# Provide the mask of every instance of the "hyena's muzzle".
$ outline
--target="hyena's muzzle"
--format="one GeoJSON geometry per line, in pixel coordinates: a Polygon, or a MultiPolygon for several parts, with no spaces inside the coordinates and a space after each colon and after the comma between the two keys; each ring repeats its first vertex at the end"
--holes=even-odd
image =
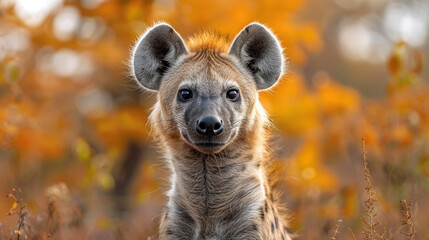
{"type": "Polygon", "coordinates": [[[186,128],[181,133],[187,142],[199,151],[207,153],[214,153],[220,151],[231,142],[236,135],[238,126],[234,126],[234,116],[230,114],[231,110],[228,106],[224,106],[221,98],[198,97],[188,108],[185,112],[186,118],[186,128]]]}

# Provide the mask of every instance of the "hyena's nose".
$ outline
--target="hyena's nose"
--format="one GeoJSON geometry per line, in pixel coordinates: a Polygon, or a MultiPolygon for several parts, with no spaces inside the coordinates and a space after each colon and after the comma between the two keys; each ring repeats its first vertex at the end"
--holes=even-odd
{"type": "Polygon", "coordinates": [[[224,129],[223,122],[220,118],[212,116],[208,116],[196,121],[196,130],[200,135],[211,136],[219,135],[223,130],[224,129]]]}

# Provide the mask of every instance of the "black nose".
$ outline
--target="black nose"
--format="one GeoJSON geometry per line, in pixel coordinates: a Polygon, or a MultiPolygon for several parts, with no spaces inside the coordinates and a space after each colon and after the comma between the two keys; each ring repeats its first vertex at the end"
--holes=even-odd
{"type": "Polygon", "coordinates": [[[202,120],[197,120],[196,125],[196,130],[200,135],[211,136],[219,135],[223,130],[224,129],[223,122],[222,120],[216,117],[212,116],[208,116],[201,119],[202,120]]]}

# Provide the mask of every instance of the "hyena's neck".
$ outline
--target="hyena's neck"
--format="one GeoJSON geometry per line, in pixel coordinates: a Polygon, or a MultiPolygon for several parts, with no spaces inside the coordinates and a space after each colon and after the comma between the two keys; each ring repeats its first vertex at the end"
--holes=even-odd
{"type": "MultiPolygon", "coordinates": [[[[252,199],[241,198],[239,199],[254,201],[263,197],[265,190],[265,181],[262,154],[253,151],[252,148],[244,146],[237,147],[232,146],[217,154],[204,154],[190,148],[186,150],[186,154],[173,156],[172,162],[175,175],[173,179],[174,190],[176,194],[180,194],[188,198],[197,198],[195,199],[189,199],[190,204],[194,202],[198,205],[201,205],[203,198],[207,198],[209,206],[213,206],[217,205],[217,200],[224,201],[219,203],[225,204],[225,201],[238,201],[234,199],[238,194],[252,195],[252,199]]],[[[183,148],[180,152],[183,154],[183,148]]]]}
{"type": "Polygon", "coordinates": [[[269,191],[268,184],[265,178],[263,158],[265,154],[253,146],[249,146],[242,142],[238,142],[219,153],[214,155],[202,154],[185,145],[180,149],[181,155],[175,154],[173,148],[170,155],[173,170],[172,187],[169,193],[168,211],[181,217],[185,216],[183,221],[189,221],[199,227],[200,234],[209,235],[220,231],[211,227],[221,224],[236,224],[236,228],[250,228],[249,232],[255,230],[260,214],[260,210],[269,191]]]}

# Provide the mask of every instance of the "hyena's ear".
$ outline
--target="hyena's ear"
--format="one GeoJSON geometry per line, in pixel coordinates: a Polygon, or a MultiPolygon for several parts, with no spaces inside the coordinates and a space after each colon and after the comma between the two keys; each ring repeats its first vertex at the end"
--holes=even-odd
{"type": "Polygon", "coordinates": [[[233,42],[228,54],[236,56],[241,63],[253,76],[256,82],[256,84],[259,90],[267,89],[275,85],[283,73],[285,62],[282,52],[281,45],[275,36],[268,28],[261,24],[257,23],[251,23],[242,30],[236,37],[233,42]]]}
{"type": "Polygon", "coordinates": [[[182,39],[174,29],[169,25],[165,23],[160,23],[147,30],[139,39],[133,50],[132,57],[132,70],[134,75],[140,84],[144,87],[151,90],[159,90],[163,76],[168,70],[177,60],[182,55],[188,53],[182,39]]]}

